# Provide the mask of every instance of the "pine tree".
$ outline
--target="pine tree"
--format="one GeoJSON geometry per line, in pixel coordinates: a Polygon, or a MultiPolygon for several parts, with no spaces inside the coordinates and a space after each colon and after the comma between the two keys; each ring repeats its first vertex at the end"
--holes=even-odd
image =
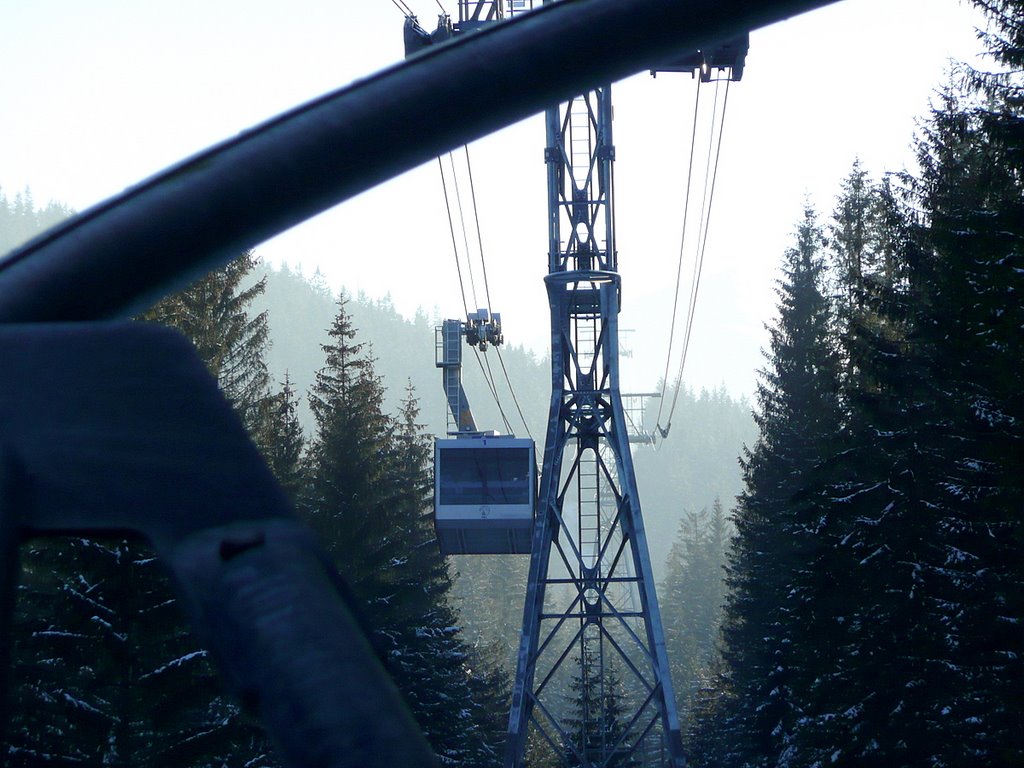
{"type": "Polygon", "coordinates": [[[366,348],[358,341],[343,298],[329,334],[331,342],[324,346],[326,363],[309,397],[318,428],[310,449],[310,479],[299,507],[316,528],[347,579],[380,655],[438,755],[451,764],[495,764],[501,746],[493,741],[496,734],[495,712],[472,698],[476,688],[501,681],[479,658],[472,658],[460,635],[457,616],[449,601],[451,581],[448,563],[439,553],[430,521],[432,449],[418,421],[419,406],[410,385],[398,421],[382,412],[384,388],[366,348]]]}
{"type": "Polygon", "coordinates": [[[734,723],[729,720],[737,705],[735,691],[732,687],[727,666],[720,656],[709,670],[695,698],[688,722],[685,741],[688,764],[697,767],[732,764],[721,761],[723,756],[736,754],[731,742],[734,737],[732,729],[734,723]]]}
{"type": "Polygon", "coordinates": [[[855,159],[850,173],[842,183],[841,190],[833,215],[830,230],[833,267],[832,271],[837,303],[837,317],[843,322],[858,308],[863,305],[863,296],[859,291],[866,275],[871,273],[875,260],[875,241],[876,198],[869,174],[862,166],[859,159],[855,159]]]}
{"type": "Polygon", "coordinates": [[[317,428],[309,448],[310,478],[300,508],[333,556],[356,595],[363,602],[366,621],[376,629],[373,639],[385,657],[394,648],[394,640],[386,631],[393,573],[391,563],[401,563],[406,553],[399,538],[391,533],[397,528],[393,502],[398,493],[389,482],[395,421],[382,411],[384,387],[363,344],[355,341],[356,333],[342,297],[329,333],[330,342],[324,345],[325,365],[316,375],[316,382],[308,397],[317,428]]]}
{"type": "Polygon", "coordinates": [[[515,670],[518,650],[518,638],[523,619],[523,602],[526,591],[528,558],[516,557],[484,557],[467,555],[452,557],[458,576],[453,587],[467,643],[485,654],[496,652],[499,663],[507,670],[515,670]]]}
{"type": "Polygon", "coordinates": [[[472,752],[467,764],[482,767],[503,765],[505,744],[507,735],[508,713],[511,696],[511,683],[509,674],[504,665],[504,659],[499,647],[493,645],[488,647],[477,646],[468,648],[468,669],[471,697],[475,707],[473,719],[475,729],[472,752]]]}
{"type": "Polygon", "coordinates": [[[1024,494],[1024,382],[1021,293],[1024,287],[1024,81],[1023,77],[1024,7],[1018,2],[994,0],[976,3],[989,17],[990,27],[983,39],[1000,71],[988,72],[965,71],[963,87],[948,90],[932,115],[918,148],[922,172],[915,196],[924,213],[926,237],[935,257],[928,276],[933,299],[922,309],[921,334],[934,348],[931,371],[947,440],[933,504],[944,512],[938,524],[943,557],[937,570],[945,579],[946,589],[942,594],[949,663],[959,678],[942,715],[950,734],[949,755],[975,765],[1011,765],[1024,761],[1024,740],[1019,729],[1024,707],[1016,681],[1024,675],[1024,643],[1019,629],[1024,620],[1024,568],[1020,556],[1024,494]]]}
{"type": "MultiPolygon", "coordinates": [[[[1009,765],[1021,762],[1024,741],[1011,723],[1021,720],[1020,698],[1006,681],[1021,677],[1021,592],[1020,537],[1021,479],[1021,311],[1016,293],[1021,289],[1021,80],[1017,75],[974,75],[966,80],[982,93],[947,88],[919,146],[923,177],[914,186],[923,224],[911,228],[892,195],[879,194],[883,215],[877,229],[891,246],[889,267],[863,274],[854,292],[861,300],[847,318],[844,340],[848,358],[846,448],[841,455],[846,482],[832,486],[835,514],[846,519],[834,549],[846,552],[845,567],[836,571],[840,586],[854,599],[826,617],[847,621],[841,654],[807,694],[805,727],[798,737],[800,762],[828,760],[842,765],[869,762],[945,765],[1009,765]]],[[[988,39],[1019,65],[1022,11],[1019,3],[984,4],[999,23],[988,39]]]]}
{"type": "Polygon", "coordinates": [[[720,651],[718,640],[725,594],[724,572],[727,523],[721,503],[717,498],[710,513],[705,508],[699,513],[684,513],[666,565],[666,575],[659,589],[666,643],[677,697],[677,708],[685,728],[689,722],[698,691],[708,683],[712,669],[716,667],[720,651]]]}
{"type": "Polygon", "coordinates": [[[438,549],[431,522],[432,494],[432,445],[418,421],[419,409],[412,383],[408,383],[400,420],[391,483],[403,491],[394,508],[397,529],[391,534],[401,539],[405,549],[403,561],[394,565],[393,607],[390,622],[400,642],[391,657],[392,674],[438,755],[453,764],[487,761],[488,745],[482,739],[488,716],[473,699],[473,675],[486,675],[484,667],[474,673],[449,597],[452,584],[448,563],[438,549]]]}
{"type": "Polygon", "coordinates": [[[276,478],[293,502],[297,500],[305,483],[305,469],[303,458],[305,442],[298,414],[298,400],[290,378],[286,371],[281,390],[275,394],[261,400],[262,412],[259,419],[259,431],[255,438],[276,478]]]}
{"type": "Polygon", "coordinates": [[[698,576],[695,572],[695,554],[699,547],[706,510],[702,510],[702,514],[687,512],[683,514],[666,565],[666,574],[658,590],[667,650],[673,682],[677,695],[677,707],[681,720],[686,720],[697,684],[700,666],[695,621],[698,576]]]}
{"type": "Polygon", "coordinates": [[[30,189],[26,188],[23,192],[16,194],[14,200],[9,200],[0,188],[0,256],[20,246],[41,232],[53,226],[74,213],[69,207],[61,203],[51,201],[45,207],[37,208],[30,189]]]}
{"type": "MultiPolygon", "coordinates": [[[[789,755],[794,764],[827,760],[843,764],[879,760],[911,765],[931,761],[939,691],[950,682],[932,660],[940,657],[941,631],[922,571],[935,559],[929,533],[935,517],[924,496],[935,467],[935,452],[920,438],[929,421],[930,399],[926,370],[927,350],[915,341],[914,308],[921,298],[911,277],[921,264],[921,254],[890,185],[873,186],[864,204],[874,212],[869,234],[872,248],[858,273],[845,273],[846,294],[858,297],[854,306],[842,306],[841,340],[846,369],[842,384],[843,420],[832,455],[824,464],[829,468],[829,481],[809,489],[823,525],[798,530],[798,537],[821,548],[820,568],[808,568],[798,583],[804,597],[793,617],[816,624],[819,632],[809,641],[820,659],[815,676],[807,676],[798,693],[803,712],[789,755]]],[[[851,207],[840,199],[839,211],[851,207]]]]}
{"type": "MultiPolygon", "coordinates": [[[[621,679],[612,660],[603,657],[600,650],[605,638],[585,632],[580,643],[580,655],[574,660],[573,673],[568,692],[569,715],[563,719],[568,731],[568,742],[564,745],[563,766],[586,768],[597,765],[613,768],[631,768],[640,764],[636,755],[629,752],[635,735],[628,731],[628,724],[622,703],[624,696],[621,679]]],[[[607,653],[614,655],[610,648],[606,648],[607,653]]]]}
{"type": "Polygon", "coordinates": [[[817,627],[801,627],[791,616],[800,602],[809,599],[796,588],[800,571],[809,563],[818,568],[828,568],[811,536],[797,537],[798,531],[819,525],[819,516],[805,495],[805,487],[824,455],[840,423],[837,393],[838,361],[830,342],[832,320],[829,305],[823,293],[823,234],[809,205],[797,233],[797,246],[785,254],[784,277],[778,286],[779,318],[771,331],[771,347],[758,389],[760,438],[743,460],[745,487],[734,514],[736,533],[731,546],[727,574],[729,591],[724,622],[726,677],[722,685],[734,691],[726,721],[730,738],[724,740],[728,753],[716,757],[740,764],[759,765],[772,763],[785,752],[800,712],[792,692],[796,681],[811,673],[806,667],[813,661],[793,642],[817,627]]]}
{"type": "Polygon", "coordinates": [[[34,541],[22,547],[23,566],[12,630],[14,644],[10,694],[11,718],[7,733],[5,766],[61,765],[101,761],[104,738],[112,732],[114,723],[106,693],[88,694],[102,687],[115,690],[101,683],[104,674],[101,647],[105,652],[108,640],[119,650],[116,634],[104,632],[113,614],[93,598],[100,585],[82,575],[76,581],[66,577],[84,557],[81,551],[102,548],[110,550],[110,545],[83,539],[57,540],[34,541]],[[89,658],[82,653],[83,640],[94,646],[89,658]]]}
{"type": "Polygon", "coordinates": [[[222,267],[212,272],[183,291],[164,299],[143,315],[142,319],[173,327],[181,332],[193,342],[197,352],[251,434],[256,435],[260,430],[260,416],[265,412],[264,401],[268,396],[269,376],[264,358],[268,344],[269,330],[266,311],[250,316],[252,302],[265,290],[266,279],[262,278],[246,285],[250,275],[259,265],[259,259],[250,251],[222,267]]]}

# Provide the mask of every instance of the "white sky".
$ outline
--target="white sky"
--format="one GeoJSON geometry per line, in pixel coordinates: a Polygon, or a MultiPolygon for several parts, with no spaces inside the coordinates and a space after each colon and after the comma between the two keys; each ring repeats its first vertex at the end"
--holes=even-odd
{"type": "MultiPolygon", "coordinates": [[[[390,0],[288,0],[146,0],[0,0],[0,185],[9,198],[28,185],[38,205],[53,199],[82,210],[177,161],[266,118],[398,60],[402,55],[402,17],[390,0]]],[[[973,11],[954,0],[849,0],[753,34],[744,80],[731,88],[720,169],[692,344],[684,378],[693,387],[725,384],[733,394],[751,394],[774,302],[773,283],[781,254],[788,247],[807,193],[825,216],[856,155],[874,176],[911,165],[915,119],[926,112],[932,91],[943,82],[948,57],[966,59],[976,51],[973,11]]],[[[623,342],[635,354],[623,363],[626,389],[650,389],[663,371],[679,242],[695,82],[685,75],[639,76],[614,87],[618,242],[624,294],[622,328],[632,329],[623,342]]],[[[267,259],[322,271],[332,286],[391,296],[400,312],[459,316],[461,305],[436,162],[397,178],[255,249],[267,259]]],[[[545,353],[550,339],[542,278],[546,269],[545,188],[542,121],[534,117],[470,147],[494,309],[502,312],[507,340],[545,353]]],[[[436,16],[435,0],[407,0],[430,29],[436,16]]]]}

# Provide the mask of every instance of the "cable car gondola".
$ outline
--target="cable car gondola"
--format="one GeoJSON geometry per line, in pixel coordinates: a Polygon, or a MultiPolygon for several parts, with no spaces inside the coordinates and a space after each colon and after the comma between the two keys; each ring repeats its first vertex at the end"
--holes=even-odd
{"type": "Polygon", "coordinates": [[[533,439],[490,435],[468,435],[435,441],[435,527],[442,554],[529,554],[537,492],[535,449],[533,439]]]}

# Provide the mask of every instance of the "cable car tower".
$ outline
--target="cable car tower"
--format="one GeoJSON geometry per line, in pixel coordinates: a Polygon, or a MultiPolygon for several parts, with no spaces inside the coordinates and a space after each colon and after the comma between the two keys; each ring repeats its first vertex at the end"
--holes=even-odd
{"type": "MultiPolygon", "coordinates": [[[[620,388],[618,318],[622,295],[615,240],[611,88],[605,84],[545,112],[548,210],[548,273],[545,279],[551,315],[551,399],[536,512],[532,526],[531,557],[505,755],[506,768],[523,768],[534,754],[539,762],[557,761],[566,766],[685,766],[679,721],[630,447],[630,437],[620,388]]],[[[410,16],[405,33],[407,53],[530,9],[530,0],[459,0],[459,22],[441,16],[436,33],[428,34],[410,16]]],[[[713,69],[726,69],[731,80],[740,78],[747,46],[745,37],[696,52],[681,51],[677,60],[655,63],[651,71],[698,71],[705,81],[713,69]]]]}

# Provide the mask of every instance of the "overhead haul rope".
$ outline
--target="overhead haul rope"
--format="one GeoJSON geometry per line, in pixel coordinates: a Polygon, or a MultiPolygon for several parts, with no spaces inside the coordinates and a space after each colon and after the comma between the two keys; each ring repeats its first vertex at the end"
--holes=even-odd
{"type": "Polygon", "coordinates": [[[481,370],[487,383],[493,398],[497,406],[506,430],[511,434],[512,429],[500,401],[494,381],[493,373],[492,373],[489,360],[485,354],[482,359],[479,351],[473,348],[478,362],[481,366],[481,370]],[[486,364],[486,371],[483,369],[486,364]]]}
{"type": "MultiPolygon", "coordinates": [[[[449,152],[448,157],[455,190],[466,258],[469,273],[471,288],[475,311],[480,308],[476,290],[466,224],[453,153],[449,152]]],[[[478,351],[474,349],[475,354],[483,376],[504,423],[507,431],[511,432],[511,428],[503,410],[488,360],[485,368],[478,351]]],[[[478,243],[482,241],[479,231],[479,223],[475,205],[475,190],[472,190],[472,199],[474,206],[474,219],[477,224],[478,243]]],[[[471,174],[469,186],[473,187],[471,174]]],[[[483,264],[483,254],[480,250],[481,261],[483,264]]],[[[468,147],[466,147],[466,155],[468,161],[468,147]]],[[[488,315],[491,309],[488,305],[488,315]]]]}
{"type": "MultiPolygon", "coordinates": [[[[452,214],[445,178],[444,166],[440,156],[438,160],[449,225],[461,295],[465,316],[469,315],[465,289],[454,227],[454,218],[452,214]]],[[[478,351],[474,348],[475,354],[483,376],[508,430],[511,431],[498,398],[492,377],[488,377],[488,371],[485,370],[478,351]]],[[[461,198],[457,197],[461,221],[463,225],[463,237],[466,247],[467,268],[470,272],[471,284],[472,282],[472,273],[468,250],[468,241],[465,234],[464,219],[462,215],[461,198]]],[[[453,179],[457,193],[458,187],[455,178],[455,171],[454,162],[451,162],[453,179]]],[[[452,160],[451,152],[448,159],[452,160]]],[[[474,303],[476,298],[474,289],[474,303]]]]}
{"type": "Polygon", "coordinates": [[[406,17],[411,17],[415,16],[415,15],[406,3],[402,0],[390,0],[406,17]]]}
{"type": "MultiPolygon", "coordinates": [[[[660,427],[660,420],[667,380],[663,382],[662,398],[657,423],[657,429],[663,439],[668,436],[681,387],[682,376],[690,342],[709,228],[711,209],[714,196],[729,91],[730,79],[726,79],[726,83],[719,123],[714,165],[712,170],[710,156],[710,143],[715,141],[714,126],[718,103],[718,90],[717,79],[712,118],[712,129],[709,139],[708,161],[705,170],[704,189],[698,234],[699,243],[695,263],[687,314],[682,352],[674,388],[674,393],[665,428],[660,427]]],[[[681,243],[680,254],[680,270],[683,247],[681,243]]],[[[675,308],[673,314],[673,327],[675,316],[675,308]]],[[[689,190],[686,197],[688,206],[689,190]]],[[[678,299],[678,284],[676,300],[678,299]]]]}
{"type": "MultiPolygon", "coordinates": [[[[473,209],[473,221],[475,225],[488,312],[491,313],[491,299],[476,196],[470,156],[468,146],[464,146],[470,190],[470,197],[473,209]]],[[[449,159],[462,231],[474,305],[478,308],[466,223],[453,155],[449,152],[449,159]]],[[[468,304],[463,280],[456,235],[454,229],[454,218],[449,201],[444,165],[440,156],[438,159],[445,199],[450,231],[459,279],[464,311],[468,317],[468,304]]],[[[511,433],[512,429],[499,397],[494,375],[488,358],[481,359],[479,352],[474,350],[483,377],[499,411],[506,430],[511,433]]],[[[527,434],[532,437],[502,357],[500,347],[495,347],[508,387],[527,434]]]]}
{"type": "Polygon", "coordinates": [[[682,229],[671,321],[669,342],[662,382],[662,392],[659,398],[659,409],[656,421],[657,428],[661,431],[660,424],[674,340],[678,305],[681,283],[681,279],[690,196],[699,106],[701,80],[698,78],[694,108],[693,123],[689,155],[687,179],[684,201],[684,207],[682,229]]]}
{"type": "MultiPolygon", "coordinates": [[[[471,197],[483,278],[488,311],[490,314],[492,305],[489,287],[489,282],[484,249],[482,239],[482,230],[480,224],[472,167],[468,145],[464,145],[471,197]]],[[[524,416],[514,387],[508,374],[501,352],[500,346],[493,346],[497,355],[509,390],[511,394],[518,413],[528,436],[532,439],[532,435],[524,416]]],[[[511,434],[512,430],[506,418],[505,418],[506,427],[511,434]]],[[[496,389],[492,378],[491,385],[496,395],[496,389]]],[[[504,413],[499,402],[498,405],[504,420],[504,413]]],[[[487,367],[490,373],[489,361],[487,367]]]]}
{"type": "Polygon", "coordinates": [[[472,295],[474,303],[474,310],[479,309],[479,302],[478,302],[468,240],[468,236],[463,209],[461,194],[454,162],[453,154],[449,151],[448,156],[452,172],[453,182],[460,221],[462,231],[468,271],[469,275],[472,295]]]}
{"type": "Polygon", "coordinates": [[[500,347],[493,347],[497,353],[504,375],[506,381],[513,398],[514,403],[528,436],[532,440],[532,434],[526,421],[515,391],[510,379],[500,351],[500,347]]]}
{"type": "Polygon", "coordinates": [[[460,262],[458,252],[453,220],[445,178],[443,165],[440,155],[438,161],[449,225],[452,242],[456,268],[459,282],[462,301],[464,308],[464,312],[468,317],[468,309],[460,262]]]}
{"type": "Polygon", "coordinates": [[[489,288],[489,284],[482,240],[482,236],[480,224],[470,157],[468,145],[464,145],[468,175],[470,187],[472,204],[482,271],[487,302],[487,308],[490,314],[492,306],[489,288]]]}

